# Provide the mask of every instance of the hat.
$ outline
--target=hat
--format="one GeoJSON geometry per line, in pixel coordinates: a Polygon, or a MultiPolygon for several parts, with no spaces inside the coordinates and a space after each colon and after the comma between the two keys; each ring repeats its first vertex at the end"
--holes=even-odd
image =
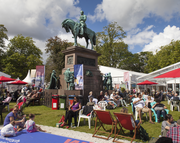
{"type": "Polygon", "coordinates": [[[178,119],[177,122],[178,125],[180,125],[180,119],[178,119]]]}

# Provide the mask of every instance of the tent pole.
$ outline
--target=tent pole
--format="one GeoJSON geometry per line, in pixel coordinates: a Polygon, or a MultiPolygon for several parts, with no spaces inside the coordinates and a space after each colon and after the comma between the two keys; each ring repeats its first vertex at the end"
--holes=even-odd
{"type": "Polygon", "coordinates": [[[175,82],[174,87],[175,89],[174,90],[176,94],[176,79],[175,77],[175,82]]]}

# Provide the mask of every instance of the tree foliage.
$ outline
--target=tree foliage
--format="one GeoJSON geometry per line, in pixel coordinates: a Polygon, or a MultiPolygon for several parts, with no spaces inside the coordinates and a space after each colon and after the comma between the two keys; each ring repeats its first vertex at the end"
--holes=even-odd
{"type": "Polygon", "coordinates": [[[5,40],[4,42],[5,39],[8,40],[7,32],[8,32],[6,28],[6,27],[3,26],[5,25],[0,24],[0,51],[2,47],[3,49],[5,46],[5,40]]]}
{"type": "Polygon", "coordinates": [[[147,63],[147,66],[145,67],[148,72],[151,72],[162,68],[168,66],[177,62],[180,62],[180,40],[174,41],[173,39],[170,43],[170,44],[160,47],[160,50],[155,52],[157,53],[156,54],[149,56],[149,59],[147,63]]]}
{"type": "MultiPolygon", "coordinates": [[[[0,59],[4,59],[5,58],[4,55],[5,41],[5,39],[8,40],[7,32],[8,32],[5,26],[4,28],[4,25],[0,24],[0,59]]],[[[2,71],[3,67],[2,60],[0,60],[0,71],[2,71]]]]}
{"type": "Polygon", "coordinates": [[[6,58],[2,60],[5,66],[3,69],[4,72],[11,75],[13,79],[18,77],[21,79],[25,78],[29,69],[33,69],[36,68],[36,65],[42,65],[42,60],[41,56],[42,54],[41,50],[37,47],[36,47],[34,43],[35,43],[31,37],[25,37],[21,35],[18,35],[11,39],[10,42],[7,47],[6,58]]]}
{"type": "Polygon", "coordinates": [[[65,63],[65,55],[61,52],[64,50],[68,47],[73,46],[73,43],[68,42],[67,40],[63,40],[57,36],[53,37],[51,37],[51,38],[47,40],[46,46],[47,48],[45,49],[46,53],[49,53],[49,58],[47,59],[46,66],[46,75],[45,80],[48,81],[49,81],[50,77],[50,75],[53,69],[56,71],[57,75],[61,74],[63,67],[64,69],[65,63]]]}
{"type": "Polygon", "coordinates": [[[119,68],[123,69],[128,70],[139,72],[146,73],[148,72],[146,68],[148,60],[149,60],[149,57],[153,55],[152,52],[141,52],[139,53],[134,53],[136,54],[129,53],[129,55],[122,60],[119,65],[119,68]]]}
{"type": "Polygon", "coordinates": [[[95,49],[97,52],[101,54],[101,55],[98,59],[98,64],[101,65],[113,67],[118,67],[118,65],[124,57],[126,57],[129,53],[128,49],[128,45],[123,42],[123,37],[124,39],[126,34],[123,30],[122,27],[117,24],[117,22],[113,22],[109,24],[110,25],[104,27],[102,32],[100,32],[96,33],[96,39],[97,37],[96,44],[97,42],[95,49]]]}

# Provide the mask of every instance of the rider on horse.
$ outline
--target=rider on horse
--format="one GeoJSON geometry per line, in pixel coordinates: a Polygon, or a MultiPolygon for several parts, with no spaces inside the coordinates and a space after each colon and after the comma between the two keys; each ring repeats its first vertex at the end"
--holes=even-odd
{"type": "Polygon", "coordinates": [[[86,27],[86,23],[85,22],[87,18],[86,14],[85,16],[84,13],[85,12],[81,11],[81,15],[79,20],[80,22],[80,35],[83,35],[86,27]]]}

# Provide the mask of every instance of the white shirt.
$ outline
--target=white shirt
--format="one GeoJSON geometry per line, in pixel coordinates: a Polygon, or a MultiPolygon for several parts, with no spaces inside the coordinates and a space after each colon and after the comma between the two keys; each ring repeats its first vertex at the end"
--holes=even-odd
{"type": "MultiPolygon", "coordinates": [[[[143,108],[145,105],[144,101],[142,100],[140,101],[135,104],[134,103],[134,108],[135,107],[143,108]]],[[[136,101],[140,100],[140,98],[138,97],[134,99],[133,102],[133,103],[136,101]]]]}
{"type": "Polygon", "coordinates": [[[11,135],[15,136],[16,135],[14,129],[13,125],[11,124],[9,124],[5,126],[1,129],[1,135],[3,136],[7,135],[11,135]]]}
{"type": "Polygon", "coordinates": [[[114,96],[112,93],[110,96],[110,99],[115,99],[113,98],[114,96]]]}
{"type": "Polygon", "coordinates": [[[30,119],[26,121],[25,126],[26,124],[26,129],[31,130],[35,127],[32,125],[36,123],[32,120],[30,119]],[[28,129],[28,127],[29,127],[29,128],[28,129]]]}

